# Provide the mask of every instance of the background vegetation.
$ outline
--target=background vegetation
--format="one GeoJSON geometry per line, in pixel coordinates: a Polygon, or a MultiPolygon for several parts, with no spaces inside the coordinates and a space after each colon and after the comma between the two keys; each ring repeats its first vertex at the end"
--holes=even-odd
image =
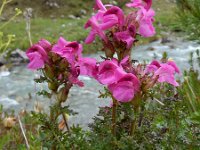
{"type": "Polygon", "coordinates": [[[200,7],[200,0],[177,0],[177,7],[178,5],[177,13],[179,17],[179,19],[180,29],[186,32],[189,38],[193,40],[197,40],[200,41],[200,7]]]}
{"type": "MultiPolygon", "coordinates": [[[[67,1],[63,0],[33,0],[13,0],[7,7],[1,19],[0,24],[4,22],[12,14],[12,10],[17,7],[24,11],[28,8],[32,8],[33,10],[31,21],[31,29],[32,39],[33,43],[37,41],[42,37],[47,39],[52,42],[60,36],[64,36],[68,40],[76,40],[80,42],[83,42],[87,35],[88,31],[82,29],[85,23],[91,14],[94,3],[94,0],[82,0],[84,1],[76,0],[71,0],[67,1]]],[[[156,11],[156,15],[155,26],[157,30],[156,36],[151,38],[147,40],[142,40],[137,43],[139,44],[148,43],[164,36],[167,36],[166,33],[172,31],[177,23],[176,20],[176,16],[174,15],[174,11],[176,7],[176,3],[172,1],[164,0],[153,0],[153,7],[156,11]]],[[[16,38],[15,42],[11,45],[11,49],[19,48],[25,51],[29,46],[29,42],[27,37],[26,28],[26,21],[22,14],[17,20],[10,24],[5,28],[3,30],[5,34],[11,32],[15,34],[16,38]],[[15,28],[12,27],[14,23],[15,28]]],[[[95,52],[100,49],[100,45],[92,46],[84,45],[84,53],[91,53],[95,52]]],[[[103,0],[103,2],[116,3],[119,5],[124,7],[124,4],[128,2],[128,0],[119,0],[115,1],[107,0],[103,0]]],[[[126,10],[129,11],[129,9],[126,10]]]]}

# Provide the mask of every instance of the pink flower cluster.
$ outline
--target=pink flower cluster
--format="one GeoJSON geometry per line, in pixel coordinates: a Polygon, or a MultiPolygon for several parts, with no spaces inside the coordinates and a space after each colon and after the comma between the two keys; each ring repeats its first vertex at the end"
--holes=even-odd
{"type": "Polygon", "coordinates": [[[133,0],[126,5],[132,8],[136,8],[137,11],[132,12],[125,17],[124,12],[119,7],[110,5],[104,5],[100,0],[96,0],[95,9],[97,13],[89,19],[85,25],[85,28],[91,27],[91,31],[85,41],[86,43],[90,43],[94,41],[97,34],[100,37],[105,45],[104,49],[110,49],[115,51],[112,55],[108,57],[101,62],[97,62],[95,58],[82,57],[82,45],[75,41],[71,42],[65,40],[61,36],[56,44],[52,45],[46,40],[41,40],[37,43],[27,50],[27,55],[30,61],[28,68],[33,70],[42,69],[48,66],[55,68],[56,79],[65,81],[71,85],[76,84],[83,87],[83,83],[78,79],[79,75],[83,75],[91,77],[95,79],[102,84],[105,85],[115,99],[120,102],[127,102],[132,101],[137,93],[144,92],[140,90],[143,90],[151,88],[157,83],[161,83],[165,82],[175,86],[179,85],[175,79],[175,73],[181,73],[174,61],[160,62],[154,60],[151,64],[145,66],[141,64],[133,65],[130,58],[130,51],[135,40],[136,35],[139,34],[144,37],[149,37],[155,35],[155,30],[152,24],[154,20],[153,18],[155,14],[151,8],[152,0],[133,0]],[[64,66],[64,72],[59,73],[59,67],[64,66]],[[118,59],[114,58],[113,56],[116,51],[118,59]],[[57,66],[55,59],[59,61],[57,66]],[[109,34],[105,32],[105,31],[111,32],[109,34]],[[119,51],[115,50],[120,47],[119,51]],[[125,50],[123,48],[125,43],[125,50]]]}
{"type": "Polygon", "coordinates": [[[180,85],[176,82],[175,77],[175,73],[180,73],[180,71],[174,61],[168,61],[165,63],[159,63],[158,61],[154,61],[152,62],[141,70],[137,70],[140,65],[136,66],[131,66],[128,63],[128,58],[125,58],[119,63],[117,59],[107,60],[104,61],[96,64],[94,59],[91,59],[91,60],[87,58],[88,62],[84,65],[80,65],[80,70],[85,73],[83,74],[94,78],[99,82],[104,85],[106,85],[108,89],[112,94],[113,97],[120,102],[128,102],[134,99],[135,94],[137,94],[141,89],[141,85],[142,87],[144,81],[145,85],[147,80],[151,86],[147,88],[152,88],[157,82],[161,83],[165,82],[170,84],[174,86],[180,85]],[[151,81],[154,81],[153,85],[151,85],[151,81]],[[150,81],[148,80],[150,77],[150,81]]]}
{"type": "Polygon", "coordinates": [[[91,28],[91,30],[87,38],[86,38],[85,42],[89,44],[95,40],[95,36],[98,35],[105,43],[109,43],[110,38],[104,31],[108,31],[112,32],[112,36],[113,40],[117,43],[121,42],[126,44],[126,46],[129,50],[131,48],[135,39],[136,34],[139,34],[144,37],[150,37],[154,35],[155,34],[155,30],[152,24],[154,20],[154,18],[155,12],[150,8],[152,4],[152,0],[145,0],[143,3],[143,0],[132,0],[132,2],[127,4],[128,7],[136,8],[138,10],[133,12],[132,12],[126,16],[125,15],[123,11],[123,10],[116,6],[108,5],[102,5],[104,4],[100,0],[96,0],[95,10],[97,10],[97,13],[89,19],[87,23],[85,24],[85,28],[91,28]]]}
{"type": "Polygon", "coordinates": [[[159,63],[159,62],[155,60],[153,61],[152,61],[150,65],[148,65],[145,71],[147,74],[152,73],[153,73],[153,78],[159,77],[158,78],[158,82],[166,82],[173,85],[174,86],[179,86],[179,85],[176,81],[174,76],[176,72],[177,73],[180,74],[180,70],[179,69],[175,63],[174,61],[170,60],[165,63],[159,63]]]}
{"type": "MultiPolygon", "coordinates": [[[[26,53],[30,61],[29,65],[28,63],[28,68],[32,70],[42,69],[46,67],[44,66],[47,65],[51,67],[54,65],[50,53],[59,55],[56,57],[60,57],[67,61],[67,66],[66,71],[68,71],[68,82],[70,82],[72,84],[76,84],[80,86],[83,86],[83,82],[81,82],[78,78],[78,77],[80,74],[80,68],[79,64],[80,64],[85,61],[86,58],[82,58],[82,45],[75,41],[73,42],[66,41],[64,38],[60,37],[58,41],[55,45],[51,45],[47,40],[43,39],[38,42],[28,49],[26,53]]],[[[62,74],[58,74],[60,75],[57,78],[57,79],[62,80],[62,74]]]]}
{"type": "Polygon", "coordinates": [[[106,60],[100,63],[98,69],[98,71],[97,80],[101,83],[107,86],[109,90],[112,94],[114,98],[121,102],[127,102],[131,101],[134,97],[135,93],[139,91],[140,87],[140,82],[136,76],[134,74],[125,72],[121,64],[118,64],[118,61],[115,59],[111,60],[106,60]]]}

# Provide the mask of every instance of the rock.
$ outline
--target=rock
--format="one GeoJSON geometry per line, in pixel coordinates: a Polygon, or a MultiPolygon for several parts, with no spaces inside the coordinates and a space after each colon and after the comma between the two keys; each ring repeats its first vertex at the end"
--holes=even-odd
{"type": "Polygon", "coordinates": [[[47,1],[45,4],[51,8],[59,8],[61,7],[57,4],[59,3],[47,1]]]}
{"type": "Polygon", "coordinates": [[[73,15],[68,15],[68,18],[72,19],[76,19],[77,18],[73,15]]]}
{"type": "Polygon", "coordinates": [[[153,47],[148,47],[147,50],[154,51],[156,49],[153,47]]]}
{"type": "Polygon", "coordinates": [[[3,66],[0,67],[0,77],[9,76],[10,74],[10,73],[7,67],[3,65],[3,66]]]}
{"type": "Polygon", "coordinates": [[[65,15],[62,15],[59,17],[64,18],[65,18],[65,15]]]}
{"type": "Polygon", "coordinates": [[[169,46],[171,49],[175,49],[177,47],[175,45],[171,45],[169,46]]]}
{"type": "Polygon", "coordinates": [[[83,9],[81,9],[80,12],[81,15],[86,15],[87,11],[83,9]]]}
{"type": "Polygon", "coordinates": [[[161,42],[162,44],[169,43],[172,41],[170,40],[166,37],[163,37],[161,40],[161,42]]]}
{"type": "Polygon", "coordinates": [[[0,61],[0,67],[4,65],[4,63],[0,61]]]}
{"type": "Polygon", "coordinates": [[[18,64],[28,62],[28,59],[25,52],[19,49],[17,49],[11,53],[10,58],[11,62],[15,64],[18,64]]]}

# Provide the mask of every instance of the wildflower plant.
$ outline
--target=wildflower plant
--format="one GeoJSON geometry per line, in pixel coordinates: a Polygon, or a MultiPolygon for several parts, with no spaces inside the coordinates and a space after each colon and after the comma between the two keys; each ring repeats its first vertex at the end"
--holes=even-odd
{"type": "MultiPolygon", "coordinates": [[[[174,61],[164,59],[160,62],[155,60],[148,65],[133,62],[131,56],[131,51],[138,36],[146,37],[150,37],[155,34],[155,30],[153,24],[155,13],[153,9],[151,8],[152,2],[151,0],[147,0],[143,1],[142,0],[132,1],[126,5],[134,10],[127,15],[124,14],[123,10],[116,6],[110,5],[104,5],[100,0],[96,0],[95,8],[96,12],[88,21],[85,26],[85,28],[90,27],[90,32],[85,42],[89,44],[95,40],[95,36],[99,36],[103,43],[103,49],[105,53],[105,59],[101,62],[97,63],[98,71],[94,78],[102,84],[106,86],[107,90],[110,94],[112,101],[111,108],[112,106],[112,132],[114,136],[116,133],[116,111],[118,105],[122,105],[127,102],[132,107],[132,111],[136,114],[141,110],[141,105],[146,101],[149,96],[149,92],[153,87],[159,83],[168,83],[175,87],[179,85],[175,79],[175,73],[180,73],[180,71],[176,65],[174,61]]],[[[136,123],[136,118],[131,121],[130,127],[129,134],[132,135],[135,129],[136,123]]]]}
{"type": "MultiPolygon", "coordinates": [[[[57,127],[55,124],[55,131],[59,131],[58,126],[59,116],[62,116],[65,125],[68,133],[71,131],[65,114],[70,112],[68,108],[62,106],[63,102],[67,101],[68,95],[72,86],[76,85],[80,87],[84,86],[83,82],[78,79],[79,75],[87,76],[96,79],[101,85],[105,86],[105,93],[100,95],[102,97],[106,96],[111,98],[112,100],[108,111],[110,111],[109,116],[111,122],[107,122],[113,137],[118,137],[118,134],[123,126],[120,127],[118,117],[119,114],[128,114],[128,120],[123,130],[127,135],[132,136],[136,132],[137,126],[142,124],[142,113],[144,110],[148,101],[152,96],[153,89],[160,87],[166,83],[171,87],[176,87],[180,85],[175,79],[175,75],[176,73],[180,74],[180,71],[176,64],[173,60],[163,59],[159,61],[154,60],[149,64],[145,64],[134,61],[131,57],[131,51],[139,36],[148,37],[155,35],[155,30],[153,26],[155,11],[151,8],[152,4],[152,0],[133,0],[126,5],[132,11],[126,15],[122,9],[116,6],[108,4],[104,5],[100,0],[95,0],[94,15],[85,23],[85,29],[90,28],[89,34],[85,40],[85,44],[90,44],[95,40],[96,36],[100,38],[103,44],[103,50],[105,54],[100,62],[93,58],[82,56],[82,45],[75,41],[71,42],[66,40],[62,37],[60,37],[56,44],[52,44],[44,39],[41,40],[30,48],[26,52],[30,62],[27,67],[32,70],[40,70],[42,74],[41,78],[36,80],[38,82],[47,82],[50,92],[45,94],[55,99],[56,100],[54,105],[50,107],[49,124],[57,122],[57,127]]],[[[49,140],[55,140],[59,137],[52,135],[49,140]]]]}

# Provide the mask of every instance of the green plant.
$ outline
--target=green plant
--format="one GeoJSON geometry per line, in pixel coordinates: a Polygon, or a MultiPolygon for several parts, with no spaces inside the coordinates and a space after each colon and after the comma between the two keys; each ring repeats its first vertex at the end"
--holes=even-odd
{"type": "Polygon", "coordinates": [[[198,49],[195,53],[191,53],[191,57],[190,61],[189,61],[191,65],[191,69],[187,72],[184,73],[184,82],[182,86],[183,88],[179,91],[183,97],[182,97],[185,103],[189,106],[190,111],[190,116],[193,122],[199,126],[200,126],[200,89],[200,85],[199,74],[198,70],[200,67],[200,56],[199,51],[198,49]],[[197,56],[197,60],[194,60],[193,56],[196,54],[197,56]],[[196,64],[194,63],[198,64],[197,67],[199,67],[195,69],[193,65],[196,64]]]}
{"type": "MultiPolygon", "coordinates": [[[[5,52],[10,44],[14,39],[15,36],[11,34],[8,34],[6,38],[2,30],[12,21],[19,15],[22,13],[21,10],[16,8],[15,10],[15,12],[16,10],[15,15],[12,16],[9,20],[4,23],[0,24],[0,56],[5,52]]],[[[0,18],[2,15],[2,13],[5,6],[13,0],[3,0],[3,1],[0,8],[0,18]]]]}
{"type": "Polygon", "coordinates": [[[198,0],[177,0],[177,13],[179,17],[180,23],[180,27],[184,32],[185,30],[191,39],[195,39],[200,40],[200,29],[199,31],[200,26],[199,21],[200,23],[200,1],[198,0]]]}

